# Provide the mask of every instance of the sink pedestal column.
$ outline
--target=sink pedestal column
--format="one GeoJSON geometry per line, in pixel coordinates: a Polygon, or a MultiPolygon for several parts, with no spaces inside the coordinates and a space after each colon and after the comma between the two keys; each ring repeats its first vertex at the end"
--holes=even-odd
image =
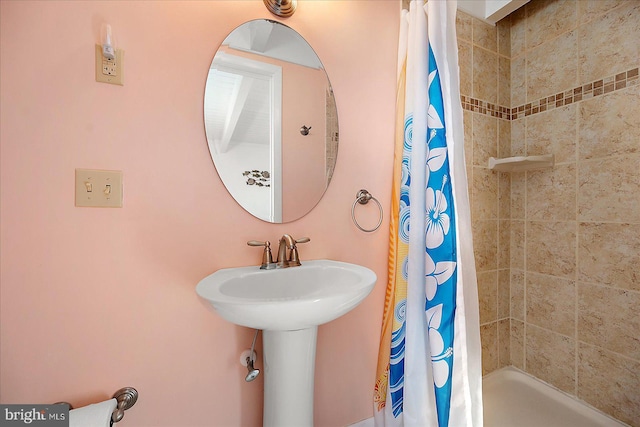
{"type": "Polygon", "coordinates": [[[317,331],[317,327],[292,331],[283,331],[263,330],[264,395],[264,408],[263,427],[313,427],[313,411],[314,377],[317,331]]]}

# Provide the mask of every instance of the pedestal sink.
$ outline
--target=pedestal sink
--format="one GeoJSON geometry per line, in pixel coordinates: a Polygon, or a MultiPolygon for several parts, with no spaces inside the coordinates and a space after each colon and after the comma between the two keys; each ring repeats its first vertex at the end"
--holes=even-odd
{"type": "Polygon", "coordinates": [[[304,261],[302,266],[271,270],[260,270],[257,266],[222,269],[204,278],[196,287],[197,294],[209,303],[218,314],[229,322],[246,327],[263,330],[264,394],[264,411],[263,426],[268,427],[301,427],[313,425],[313,392],[316,342],[318,326],[342,316],[357,306],[373,289],[376,279],[375,273],[367,268],[352,264],[329,260],[304,261]]]}

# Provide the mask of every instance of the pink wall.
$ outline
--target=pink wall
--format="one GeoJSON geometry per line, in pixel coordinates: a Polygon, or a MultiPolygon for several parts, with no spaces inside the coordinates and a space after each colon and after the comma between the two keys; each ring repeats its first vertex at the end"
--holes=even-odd
{"type": "MultiPolygon", "coordinates": [[[[336,93],[340,122],[340,152],[333,180],[320,205],[299,221],[281,225],[266,224],[243,211],[228,194],[216,174],[207,149],[202,118],[204,84],[211,59],[225,36],[240,23],[254,18],[273,18],[259,1],[129,2],[95,1],[1,1],[0,6],[0,217],[1,221],[0,342],[0,403],[34,403],[66,400],[77,406],[104,399],[121,386],[135,386],[141,394],[138,404],[126,414],[122,426],[260,426],[262,379],[246,384],[238,354],[250,345],[253,331],[230,324],[205,309],[193,291],[197,281],[219,268],[259,263],[260,253],[244,244],[249,239],[276,239],[284,232],[313,239],[301,248],[302,259],[329,258],[367,265],[381,277],[372,295],[352,313],[320,328],[316,368],[316,426],[341,426],[371,416],[371,399],[385,286],[388,215],[379,233],[363,234],[351,223],[350,208],[358,188],[368,188],[385,207],[389,205],[395,94],[395,66],[399,5],[396,1],[300,1],[297,14],[285,21],[307,39],[322,59],[336,93]],[[75,168],[115,169],[124,171],[124,207],[120,209],[75,208],[73,191],[75,168]],[[110,22],[119,45],[125,52],[123,88],[94,82],[94,47],[102,22],[110,22]]],[[[363,218],[374,207],[362,206],[363,218]]]]}

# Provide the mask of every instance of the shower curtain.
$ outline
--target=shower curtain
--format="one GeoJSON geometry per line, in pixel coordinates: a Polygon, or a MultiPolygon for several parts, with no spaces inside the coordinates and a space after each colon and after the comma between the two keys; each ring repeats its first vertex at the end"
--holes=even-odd
{"type": "Polygon", "coordinates": [[[429,0],[425,6],[422,0],[411,0],[409,10],[402,10],[399,48],[395,152],[391,215],[389,269],[374,399],[374,417],[376,426],[455,427],[482,427],[481,353],[477,288],[463,142],[463,117],[460,99],[457,44],[455,30],[456,0],[429,0]]]}

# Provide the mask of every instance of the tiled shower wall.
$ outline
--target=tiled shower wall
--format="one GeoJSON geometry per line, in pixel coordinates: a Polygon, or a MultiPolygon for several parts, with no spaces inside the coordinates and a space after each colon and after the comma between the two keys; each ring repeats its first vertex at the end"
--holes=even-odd
{"type": "Polygon", "coordinates": [[[458,10],[457,21],[461,91],[464,110],[465,151],[469,184],[479,297],[483,364],[483,373],[488,373],[500,367],[510,365],[510,190],[510,175],[500,174],[488,169],[489,157],[508,157],[511,153],[511,124],[508,117],[510,106],[510,48],[509,25],[502,21],[496,28],[458,10]]]}
{"type": "Polygon", "coordinates": [[[512,364],[633,426],[640,426],[640,84],[638,77],[640,55],[640,0],[534,0],[494,27],[459,13],[458,35],[467,150],[479,291],[484,373],[512,364]],[[487,157],[531,155],[553,153],[557,163],[553,169],[505,174],[487,170],[487,157]]]}

